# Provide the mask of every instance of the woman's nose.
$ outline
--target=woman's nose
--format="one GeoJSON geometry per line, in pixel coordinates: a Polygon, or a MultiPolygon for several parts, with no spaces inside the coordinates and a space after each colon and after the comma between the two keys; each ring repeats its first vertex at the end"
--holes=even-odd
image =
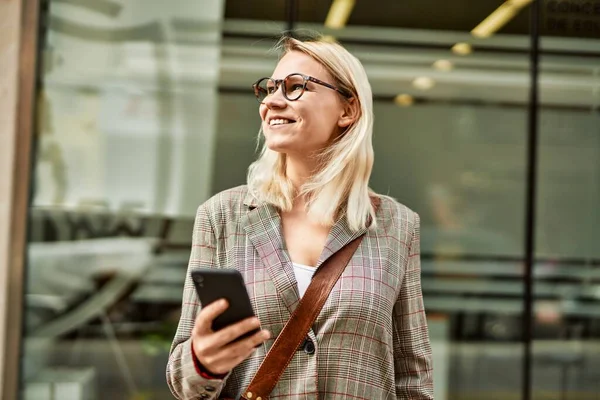
{"type": "Polygon", "coordinates": [[[287,103],[285,98],[283,95],[282,89],[280,86],[275,92],[268,96],[263,100],[263,105],[264,103],[266,107],[270,109],[275,108],[282,108],[286,107],[287,103]]]}

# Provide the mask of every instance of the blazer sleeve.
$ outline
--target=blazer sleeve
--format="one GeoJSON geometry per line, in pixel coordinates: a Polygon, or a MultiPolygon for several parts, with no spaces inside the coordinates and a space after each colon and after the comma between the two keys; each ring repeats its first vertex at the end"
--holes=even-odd
{"type": "Polygon", "coordinates": [[[432,354],[429,339],[427,322],[423,302],[421,286],[420,247],[420,220],[418,214],[414,213],[414,220],[412,234],[410,239],[404,276],[399,295],[394,308],[394,349],[396,394],[398,399],[427,400],[433,399],[433,383],[432,354]]]}
{"type": "Polygon", "coordinates": [[[217,267],[216,242],[215,234],[205,204],[198,208],[193,230],[191,254],[185,279],[183,294],[181,315],[176,333],[170,351],[166,372],[167,382],[171,391],[176,398],[181,400],[204,399],[216,399],[222,390],[228,375],[223,379],[207,379],[200,374],[192,348],[191,333],[196,317],[200,310],[200,304],[190,274],[195,267],[217,267]]]}

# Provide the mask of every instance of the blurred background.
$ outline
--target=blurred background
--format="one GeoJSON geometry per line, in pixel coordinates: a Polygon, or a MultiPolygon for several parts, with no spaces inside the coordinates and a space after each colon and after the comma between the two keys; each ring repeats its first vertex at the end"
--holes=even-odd
{"type": "Polygon", "coordinates": [[[376,0],[41,0],[39,70],[24,296],[20,396],[26,400],[135,399],[172,399],[165,381],[165,365],[180,313],[182,289],[190,251],[193,219],[197,206],[218,191],[245,183],[246,168],[254,159],[260,119],[250,84],[271,73],[278,59],[271,49],[283,31],[320,32],[340,41],[365,64],[374,93],[376,159],[371,184],[375,191],[390,195],[419,213],[422,220],[422,283],[434,355],[436,400],[521,399],[527,386],[533,399],[598,400],[600,391],[600,1],[577,0],[376,0]],[[526,240],[534,240],[532,296],[526,296],[526,240]],[[537,192],[531,238],[527,238],[527,190],[533,186],[537,192]],[[536,145],[538,174],[528,178],[528,145],[536,145]],[[529,22],[535,1],[539,1],[539,26],[529,22]],[[531,94],[533,74],[539,74],[536,105],[531,94]],[[524,357],[530,357],[529,371],[523,371],[524,357]],[[530,321],[523,317],[528,306],[532,311],[530,321]],[[528,139],[533,128],[538,141],[528,139]]]}

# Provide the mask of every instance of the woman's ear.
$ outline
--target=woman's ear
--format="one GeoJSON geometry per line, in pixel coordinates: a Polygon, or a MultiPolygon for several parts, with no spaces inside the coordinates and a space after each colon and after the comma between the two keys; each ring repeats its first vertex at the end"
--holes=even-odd
{"type": "Polygon", "coordinates": [[[342,112],[338,121],[338,126],[341,128],[346,128],[356,121],[358,119],[360,112],[359,102],[354,97],[344,102],[344,106],[342,112]]]}

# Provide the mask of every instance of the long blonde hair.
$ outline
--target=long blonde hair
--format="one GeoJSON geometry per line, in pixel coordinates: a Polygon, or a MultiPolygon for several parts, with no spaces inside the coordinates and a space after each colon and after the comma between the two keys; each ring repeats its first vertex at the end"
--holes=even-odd
{"type": "MultiPolygon", "coordinates": [[[[365,227],[371,222],[371,226],[375,226],[375,215],[370,199],[370,190],[368,186],[374,159],[372,143],[373,121],[373,105],[371,88],[365,71],[359,60],[339,44],[322,38],[306,40],[285,37],[280,40],[278,49],[282,50],[282,56],[292,51],[299,51],[310,56],[323,65],[335,80],[335,84],[345,92],[352,94],[353,101],[357,101],[360,109],[356,119],[333,143],[318,155],[321,169],[296,192],[286,173],[286,154],[270,150],[264,143],[260,156],[249,168],[247,180],[249,190],[257,199],[274,205],[282,210],[287,211],[292,209],[294,196],[303,195],[307,200],[306,211],[312,219],[326,225],[334,224],[336,218],[345,214],[349,227],[355,231],[365,227]]],[[[259,141],[262,136],[262,128],[259,134],[259,141]]]]}

